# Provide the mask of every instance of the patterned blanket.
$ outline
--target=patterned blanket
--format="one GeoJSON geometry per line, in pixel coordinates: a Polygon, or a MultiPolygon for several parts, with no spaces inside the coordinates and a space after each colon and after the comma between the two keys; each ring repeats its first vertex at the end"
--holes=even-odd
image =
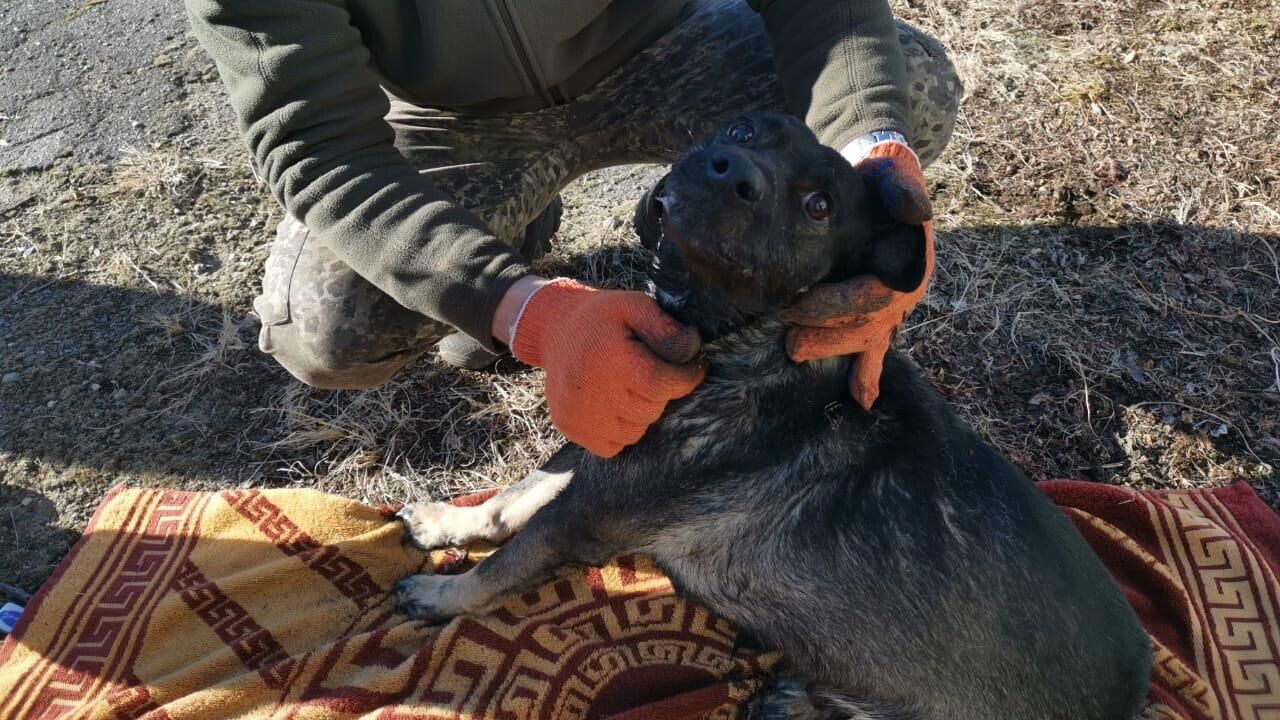
{"type": "MultiPolygon", "coordinates": [[[[704,609],[676,598],[663,575],[640,558],[621,558],[602,568],[575,572],[510,602],[496,614],[433,627],[397,615],[387,589],[397,578],[423,567],[458,572],[486,552],[423,554],[400,546],[400,528],[384,512],[343,499],[302,490],[190,493],[116,488],[98,509],[82,539],[39,593],[0,650],[0,718],[523,718],[603,718],[672,720],[742,717],[749,697],[781,658],[736,648],[734,628],[704,609]]],[[[1065,481],[1041,486],[1071,516],[1126,589],[1153,638],[1157,659],[1148,718],[1280,719],[1280,582],[1280,520],[1242,483],[1215,491],[1148,493],[1065,481]]]]}

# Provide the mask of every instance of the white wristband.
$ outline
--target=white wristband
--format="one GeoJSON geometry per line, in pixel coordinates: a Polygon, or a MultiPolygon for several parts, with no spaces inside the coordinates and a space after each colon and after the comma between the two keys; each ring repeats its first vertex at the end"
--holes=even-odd
{"type": "Polygon", "coordinates": [[[544,282],[540,284],[524,299],[519,310],[509,328],[508,339],[508,346],[513,347],[515,343],[515,339],[519,324],[525,312],[534,296],[539,292],[549,286],[560,283],[573,281],[566,278],[557,278],[548,282],[544,282]]]}
{"type": "Polygon", "coordinates": [[[851,164],[855,165],[862,161],[871,153],[872,149],[880,145],[891,143],[900,144],[915,156],[915,152],[910,147],[902,133],[890,130],[870,132],[856,138],[845,146],[840,152],[851,164]]]}

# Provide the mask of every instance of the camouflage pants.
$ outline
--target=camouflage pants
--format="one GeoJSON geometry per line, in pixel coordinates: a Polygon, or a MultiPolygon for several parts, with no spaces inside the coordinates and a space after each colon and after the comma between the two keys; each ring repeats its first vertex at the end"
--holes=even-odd
{"type": "MultiPolygon", "coordinates": [[[[471,116],[393,102],[387,120],[395,129],[397,147],[439,187],[489,224],[498,237],[519,248],[525,229],[569,182],[589,171],[620,164],[672,162],[688,144],[733,115],[755,109],[785,109],[762,19],[740,0],[698,0],[664,36],[610,74],[587,93],[562,106],[511,115],[471,116]]],[[[378,386],[452,330],[448,326],[399,305],[344,264],[296,219],[282,221],[266,264],[262,293],[253,304],[262,321],[260,346],[299,379],[319,387],[356,388],[378,386]]],[[[937,41],[900,22],[899,36],[908,66],[914,147],[926,165],[940,154],[952,133],[961,87],[954,69],[937,41]]]]}

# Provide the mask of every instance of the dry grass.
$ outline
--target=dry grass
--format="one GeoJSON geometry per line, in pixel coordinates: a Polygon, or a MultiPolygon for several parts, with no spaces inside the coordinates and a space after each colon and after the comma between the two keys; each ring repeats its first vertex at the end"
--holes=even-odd
{"type": "Polygon", "coordinates": [[[227,166],[223,161],[194,155],[192,151],[199,145],[195,137],[185,136],[171,145],[162,145],[145,149],[133,147],[125,148],[113,174],[114,190],[123,195],[149,199],[166,199],[178,206],[201,192],[208,170],[225,170],[227,166]]]}
{"type": "Polygon", "coordinates": [[[314,392],[297,383],[284,388],[261,413],[280,430],[279,438],[253,447],[254,454],[265,457],[272,476],[288,476],[293,483],[323,487],[374,502],[437,499],[493,486],[495,482],[518,478],[543,461],[559,442],[543,411],[540,378],[531,373],[491,376],[469,374],[428,363],[408,372],[409,377],[379,389],[353,393],[314,392]]]}
{"type": "Polygon", "coordinates": [[[1160,486],[1217,483],[1236,477],[1250,478],[1276,502],[1277,419],[1280,415],[1280,307],[1280,156],[1274,139],[1280,135],[1280,10],[1274,3],[1024,2],[997,11],[994,3],[943,2],[899,9],[900,15],[937,33],[957,61],[969,91],[951,150],[930,173],[936,185],[942,228],[939,272],[926,308],[913,319],[905,340],[936,382],[978,427],[1037,477],[1085,476],[1104,481],[1160,486]]]}

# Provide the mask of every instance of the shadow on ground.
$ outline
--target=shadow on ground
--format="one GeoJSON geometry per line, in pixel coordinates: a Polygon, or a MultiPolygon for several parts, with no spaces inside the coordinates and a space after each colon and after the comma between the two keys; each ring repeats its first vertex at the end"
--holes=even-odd
{"type": "MultiPolygon", "coordinates": [[[[58,511],[54,502],[43,494],[0,481],[0,581],[31,592],[47,578],[78,537],[78,533],[64,527],[57,527],[58,511]]],[[[6,600],[22,600],[0,591],[0,603],[6,600]]]]}
{"type": "Polygon", "coordinates": [[[0,397],[4,410],[0,424],[0,451],[44,462],[142,474],[195,475],[224,471],[241,456],[235,449],[247,433],[264,424],[250,413],[263,403],[264,393],[286,378],[265,359],[247,351],[253,334],[247,319],[175,294],[0,273],[0,341],[6,348],[0,397]]]}
{"type": "MultiPolygon", "coordinates": [[[[302,404],[325,406],[351,402],[366,394],[313,390],[298,383],[256,347],[257,322],[251,315],[193,301],[177,294],[0,274],[0,345],[6,348],[0,391],[0,452],[33,464],[98,469],[141,479],[164,478],[186,486],[206,479],[214,487],[271,482],[273,469],[306,459],[272,444],[285,439],[302,404]]],[[[413,383],[427,397],[439,372],[426,360],[397,384],[413,383]]],[[[476,375],[460,374],[443,385],[455,390],[476,375]]],[[[415,421],[412,412],[396,417],[402,424],[415,421]]]]}

